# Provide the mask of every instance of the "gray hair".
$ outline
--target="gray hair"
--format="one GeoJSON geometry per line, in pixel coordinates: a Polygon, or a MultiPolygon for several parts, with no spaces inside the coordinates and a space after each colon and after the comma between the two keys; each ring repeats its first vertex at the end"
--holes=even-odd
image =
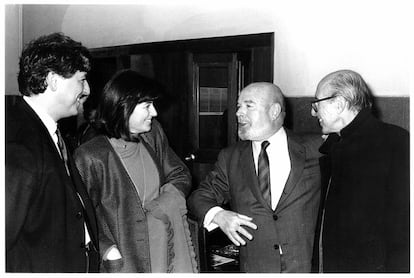
{"type": "Polygon", "coordinates": [[[359,73],[349,70],[340,70],[329,74],[322,79],[318,85],[318,89],[324,86],[328,86],[332,93],[332,97],[334,95],[343,97],[347,102],[349,109],[354,110],[358,112],[364,108],[372,108],[372,96],[370,91],[366,83],[359,73]]]}

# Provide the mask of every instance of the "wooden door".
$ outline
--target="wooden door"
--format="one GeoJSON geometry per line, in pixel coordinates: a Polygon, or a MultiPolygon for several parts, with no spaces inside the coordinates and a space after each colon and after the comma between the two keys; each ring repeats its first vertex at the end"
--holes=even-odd
{"type": "Polygon", "coordinates": [[[243,64],[236,53],[188,53],[188,69],[190,98],[189,102],[189,143],[188,154],[185,158],[192,172],[195,186],[201,181],[213,166],[220,150],[237,141],[237,124],[235,114],[238,94],[243,82],[242,74],[243,64]]]}
{"type": "MultiPolygon", "coordinates": [[[[189,96],[188,106],[189,116],[189,145],[188,154],[185,159],[192,173],[193,179],[193,188],[195,189],[213,167],[220,150],[238,141],[237,130],[236,111],[237,99],[240,91],[249,80],[249,53],[243,52],[231,52],[227,53],[188,53],[189,96]]],[[[204,272],[227,271],[223,268],[215,269],[212,262],[212,249],[223,247],[231,243],[220,229],[208,234],[202,227],[197,235],[198,241],[200,269],[204,272]]],[[[238,264],[231,264],[226,266],[230,272],[238,271],[238,264]]]]}

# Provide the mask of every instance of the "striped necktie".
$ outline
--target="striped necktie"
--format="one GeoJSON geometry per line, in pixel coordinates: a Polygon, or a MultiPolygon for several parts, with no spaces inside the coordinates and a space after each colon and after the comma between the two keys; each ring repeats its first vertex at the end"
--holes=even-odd
{"type": "Polygon", "coordinates": [[[270,176],[269,161],[268,156],[266,150],[270,143],[267,141],[263,141],[261,145],[262,146],[261,151],[258,158],[258,175],[259,187],[263,197],[267,204],[271,207],[271,202],[270,181],[270,176]]]}

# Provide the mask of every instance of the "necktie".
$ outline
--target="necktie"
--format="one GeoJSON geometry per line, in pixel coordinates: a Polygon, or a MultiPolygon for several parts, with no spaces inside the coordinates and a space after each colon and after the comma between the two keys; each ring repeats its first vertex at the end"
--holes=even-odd
{"type": "Polygon", "coordinates": [[[270,206],[271,206],[271,202],[270,181],[270,176],[269,161],[266,149],[270,143],[268,141],[264,141],[261,145],[262,146],[261,151],[258,158],[258,175],[259,187],[264,198],[266,202],[270,206]]]}
{"type": "Polygon", "coordinates": [[[56,131],[56,132],[58,140],[58,145],[60,152],[62,158],[68,175],[70,175],[69,169],[68,166],[68,156],[67,149],[62,136],[58,128],[56,131]]]}

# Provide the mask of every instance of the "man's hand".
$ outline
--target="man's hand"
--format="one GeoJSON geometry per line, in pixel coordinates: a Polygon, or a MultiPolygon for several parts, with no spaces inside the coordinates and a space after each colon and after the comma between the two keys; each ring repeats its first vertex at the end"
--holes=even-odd
{"type": "Polygon", "coordinates": [[[251,223],[252,218],[247,216],[236,213],[232,211],[226,210],[222,210],[217,213],[214,218],[212,222],[216,223],[221,229],[236,246],[245,245],[246,243],[240,235],[240,234],[251,240],[253,239],[253,236],[244,228],[241,226],[247,226],[253,229],[257,229],[257,227],[252,221],[251,223]]]}

